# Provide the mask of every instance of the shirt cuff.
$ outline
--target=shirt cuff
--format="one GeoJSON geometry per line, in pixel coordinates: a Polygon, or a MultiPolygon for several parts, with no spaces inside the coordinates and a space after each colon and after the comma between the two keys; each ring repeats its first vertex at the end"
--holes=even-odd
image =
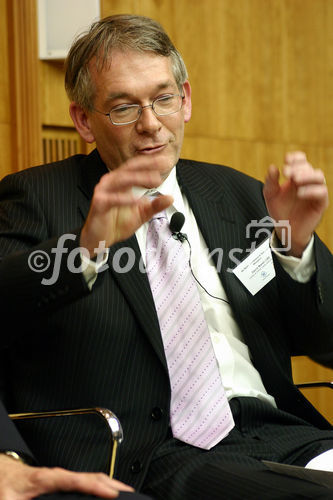
{"type": "Polygon", "coordinates": [[[82,264],[82,268],[83,276],[86,282],[89,289],[91,290],[97,278],[98,273],[102,270],[101,268],[106,264],[109,254],[109,249],[106,249],[103,254],[99,255],[96,261],[89,259],[86,255],[81,252],[80,255],[82,264]]]}
{"type": "Polygon", "coordinates": [[[281,253],[276,250],[280,246],[275,230],[272,234],[270,243],[272,252],[276,255],[279,261],[286,272],[290,275],[292,279],[301,283],[305,283],[309,282],[316,270],[314,250],[314,236],[312,235],[311,239],[303,253],[301,258],[290,256],[285,255],[281,253]]]}

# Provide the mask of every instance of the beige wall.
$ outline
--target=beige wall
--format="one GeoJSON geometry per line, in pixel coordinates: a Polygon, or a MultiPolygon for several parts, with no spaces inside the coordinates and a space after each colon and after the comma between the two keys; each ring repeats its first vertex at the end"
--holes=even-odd
{"type": "MultiPolygon", "coordinates": [[[[213,162],[224,163],[263,180],[268,165],[273,162],[281,167],[286,150],[304,149],[313,165],[324,170],[329,188],[333,194],[333,0],[101,0],[102,15],[127,12],[151,16],[162,23],[183,55],[188,68],[193,92],[193,116],[186,128],[183,156],[213,162]]],[[[23,74],[16,84],[28,87],[40,106],[39,122],[31,127],[37,136],[42,133],[45,159],[57,158],[61,151],[87,150],[72,129],[68,111],[68,102],[64,92],[62,63],[38,62],[37,56],[30,73],[23,74]],[[33,82],[40,78],[38,88],[33,82]],[[59,147],[67,141],[68,145],[64,148],[59,147]]],[[[20,124],[15,122],[10,103],[20,89],[13,88],[12,45],[20,47],[18,41],[22,30],[18,29],[13,41],[7,42],[9,26],[15,25],[10,15],[19,16],[26,28],[33,24],[34,0],[24,0],[24,5],[30,8],[21,16],[22,0],[0,0],[0,148],[0,176],[36,162],[36,156],[28,151],[25,156],[19,155],[13,139],[20,124]],[[23,158],[20,164],[17,157],[23,158]]],[[[332,377],[332,372],[301,358],[293,363],[297,379],[314,379],[332,377]]],[[[319,234],[333,251],[333,201],[319,229],[319,234]]],[[[322,411],[333,415],[333,397],[319,397],[322,411]]],[[[25,35],[33,48],[34,33],[27,31],[25,35]]]]}

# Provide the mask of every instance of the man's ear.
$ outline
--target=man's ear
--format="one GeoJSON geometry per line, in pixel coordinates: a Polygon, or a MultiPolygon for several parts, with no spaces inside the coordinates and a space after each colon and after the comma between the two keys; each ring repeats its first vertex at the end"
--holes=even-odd
{"type": "Polygon", "coordinates": [[[91,130],[89,117],[86,112],[81,106],[74,102],[71,102],[69,108],[70,115],[74,124],[76,129],[80,135],[82,139],[88,143],[91,143],[95,141],[95,137],[91,130]]]}
{"type": "Polygon", "coordinates": [[[191,88],[190,84],[188,80],[187,79],[183,85],[183,90],[185,97],[183,102],[184,116],[184,122],[186,123],[190,120],[191,116],[192,107],[191,100],[191,88]]]}

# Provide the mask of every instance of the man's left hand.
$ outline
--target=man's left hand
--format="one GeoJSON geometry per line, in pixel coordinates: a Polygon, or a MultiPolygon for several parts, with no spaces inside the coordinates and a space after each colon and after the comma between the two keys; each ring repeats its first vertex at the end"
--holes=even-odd
{"type": "MultiPolygon", "coordinates": [[[[269,214],[277,222],[281,220],[288,220],[291,228],[291,246],[289,254],[297,257],[301,257],[303,252],[308,244],[314,231],[318,225],[329,203],[327,186],[326,185],[324,174],[321,170],[313,168],[307,160],[305,153],[301,152],[291,152],[286,155],[283,171],[286,180],[280,184],[279,182],[280,174],[278,168],[273,164],[269,168],[263,192],[269,214]]],[[[281,241],[281,236],[279,233],[279,227],[276,227],[277,235],[281,241]]]]}

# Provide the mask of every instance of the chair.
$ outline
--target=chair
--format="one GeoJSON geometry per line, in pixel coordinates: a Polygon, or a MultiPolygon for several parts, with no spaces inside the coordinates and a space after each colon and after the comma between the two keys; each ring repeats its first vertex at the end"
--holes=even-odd
{"type": "Polygon", "coordinates": [[[123,439],[123,432],[121,424],[119,420],[111,410],[104,408],[97,407],[93,408],[64,410],[43,412],[31,412],[11,414],[8,416],[14,421],[25,421],[38,419],[57,418],[68,416],[74,417],[80,415],[95,415],[102,420],[110,442],[109,453],[106,458],[109,477],[112,478],[114,473],[118,448],[123,439]]]}
{"type": "Polygon", "coordinates": [[[310,357],[302,355],[292,357],[292,371],[295,385],[300,389],[303,394],[329,422],[333,423],[333,401],[332,394],[329,389],[332,389],[333,382],[333,363],[331,353],[327,352],[327,355],[318,355],[310,357]]]}
{"type": "Polygon", "coordinates": [[[312,405],[316,407],[319,412],[333,425],[333,416],[331,413],[332,403],[330,402],[327,406],[326,400],[328,392],[324,391],[319,392],[318,390],[323,389],[333,389],[333,381],[314,381],[310,382],[304,383],[299,383],[295,384],[302,392],[305,397],[310,401],[312,405]],[[329,406],[329,408],[325,407],[329,406]],[[302,390],[305,389],[305,391],[302,390]]]}

